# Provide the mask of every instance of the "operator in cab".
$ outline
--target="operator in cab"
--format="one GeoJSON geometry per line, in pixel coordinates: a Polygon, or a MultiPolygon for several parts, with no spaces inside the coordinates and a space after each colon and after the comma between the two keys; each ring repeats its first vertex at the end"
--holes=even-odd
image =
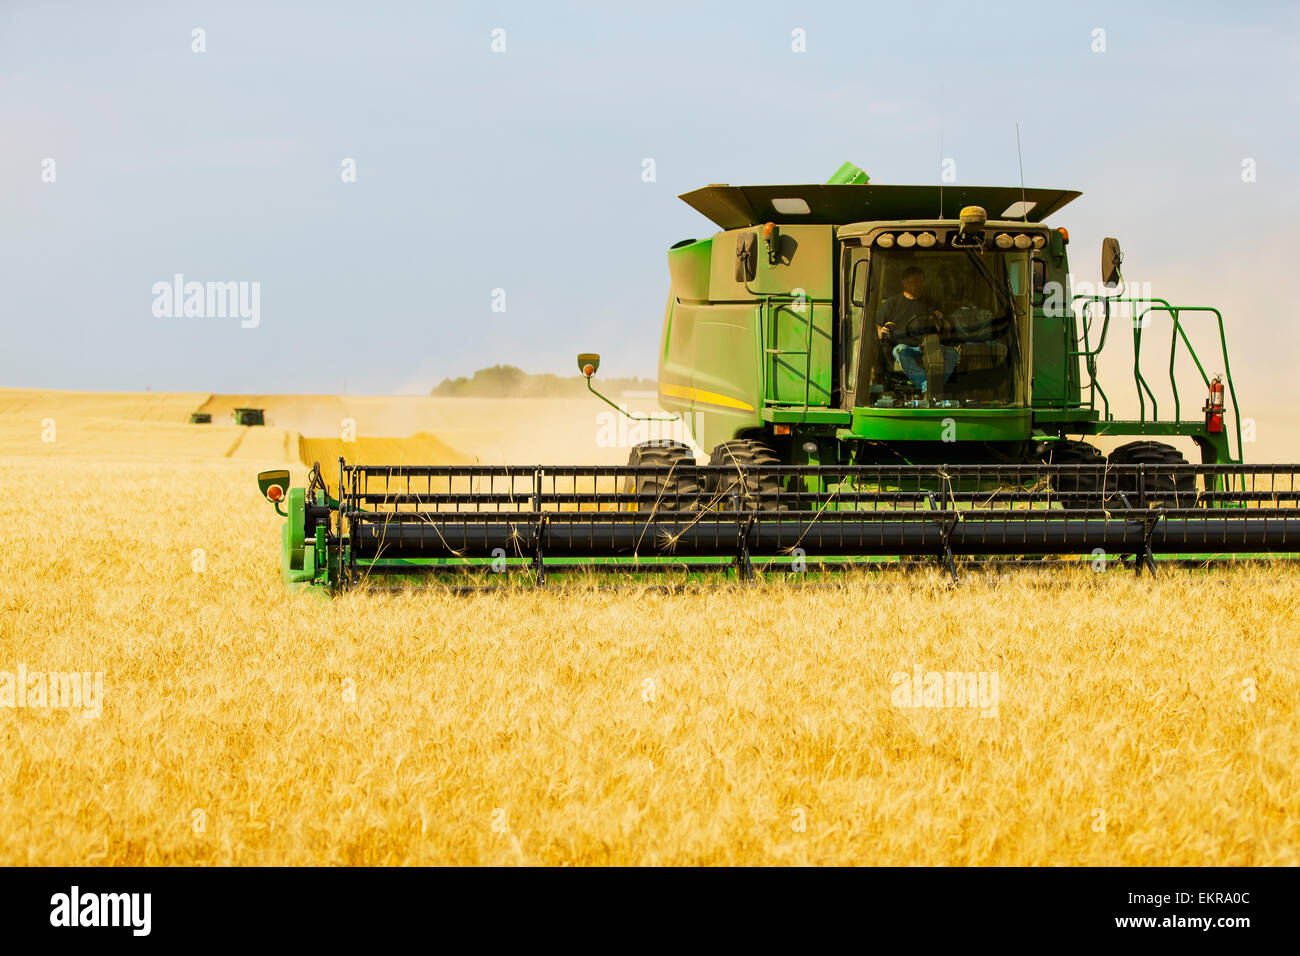
{"type": "MultiPolygon", "coordinates": [[[[919,267],[911,266],[903,271],[901,279],[902,291],[882,301],[877,316],[878,334],[882,343],[892,345],[892,355],[899,363],[910,382],[923,392],[928,387],[921,346],[924,335],[934,333],[945,335],[951,333],[951,325],[934,302],[925,296],[925,275],[919,267]]],[[[945,384],[952,375],[957,363],[957,351],[949,346],[941,346],[943,357],[943,372],[945,384]]]]}

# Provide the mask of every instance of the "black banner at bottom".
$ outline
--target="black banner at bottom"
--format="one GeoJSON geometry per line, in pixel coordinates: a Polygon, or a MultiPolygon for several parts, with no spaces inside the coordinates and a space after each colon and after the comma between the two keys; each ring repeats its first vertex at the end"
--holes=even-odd
{"type": "Polygon", "coordinates": [[[434,940],[470,937],[487,943],[514,936],[533,942],[685,941],[785,938],[825,946],[844,931],[861,940],[921,932],[927,943],[1112,939],[1179,947],[1194,940],[1229,946],[1289,934],[1299,875],[1295,869],[867,869],[623,870],[277,869],[10,869],[0,870],[0,916],[7,941],[138,944],[154,941],[341,943],[404,936],[434,940]]]}

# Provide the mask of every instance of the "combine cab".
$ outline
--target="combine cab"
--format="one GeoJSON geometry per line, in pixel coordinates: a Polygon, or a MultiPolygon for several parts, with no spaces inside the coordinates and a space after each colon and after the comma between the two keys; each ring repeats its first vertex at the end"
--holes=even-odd
{"type": "MultiPolygon", "coordinates": [[[[1118,242],[1102,245],[1102,295],[1072,293],[1066,231],[1044,221],[1080,194],[1046,188],[874,186],[847,163],[827,185],[740,187],[713,185],[681,197],[721,228],[710,238],[678,242],[667,252],[671,285],[659,352],[659,404],[684,419],[707,464],[686,444],[658,442],[634,447],[627,466],[403,467],[340,463],[332,493],[317,466],[306,488],[286,490],[287,474],[271,484],[287,514],[283,563],[286,582],[339,588],[433,572],[479,572],[486,581],[525,567],[538,577],[577,570],[798,573],[904,558],[940,559],[955,574],[958,558],[1125,557],[1140,571],[1164,556],[1191,560],[1300,551],[1299,466],[1247,466],[1240,461],[1240,428],[1220,312],[1126,293],[1118,242]],[[1115,418],[1097,376],[1098,357],[1122,327],[1132,335],[1139,417],[1115,418]],[[1141,361],[1144,335],[1166,335],[1173,416],[1162,418],[1141,361]],[[1190,359],[1206,388],[1199,414],[1187,415],[1173,371],[1180,354],[1190,359]],[[1212,379],[1183,325],[1197,320],[1213,322],[1219,347],[1212,379]],[[1160,438],[1189,438],[1201,452],[1196,465],[1160,438]],[[1106,456],[1089,440],[1100,435],[1130,437],[1106,456]]],[[[577,360],[592,392],[608,402],[592,385],[600,357],[586,352],[577,360]]]]}

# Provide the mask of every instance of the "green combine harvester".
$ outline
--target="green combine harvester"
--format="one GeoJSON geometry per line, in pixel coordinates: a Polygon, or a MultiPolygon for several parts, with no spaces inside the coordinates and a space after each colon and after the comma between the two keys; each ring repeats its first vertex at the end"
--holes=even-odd
{"type": "MultiPolygon", "coordinates": [[[[1209,306],[1185,306],[1126,293],[1117,241],[1103,242],[1100,293],[1071,291],[1067,230],[1044,222],[1080,193],[1055,189],[870,185],[862,171],[846,163],[826,185],[703,187],[680,197],[720,227],[710,238],[679,241],[667,251],[671,282],[659,352],[659,404],[680,418],[709,463],[683,442],[658,440],[633,447],[627,466],[393,466],[340,462],[332,487],[317,464],[304,487],[291,488],[287,470],[259,475],[260,489],[284,516],[282,570],[288,585],[339,589],[459,572],[492,584],[522,570],[541,582],[558,572],[794,575],[905,560],[942,561],[955,577],[958,560],[1117,559],[1154,573],[1156,558],[1199,561],[1300,551],[1300,466],[1245,465],[1222,314],[1209,306]],[[1131,330],[1139,416],[1116,419],[1097,375],[1105,343],[1131,330]],[[1169,336],[1158,357],[1173,394],[1172,416],[1161,417],[1142,357],[1144,333],[1169,336]],[[1174,368],[1188,359],[1204,385],[1204,403],[1193,411],[1179,394],[1174,368]],[[1219,343],[1210,375],[1185,326],[1209,322],[1219,343]],[[1195,465],[1162,438],[1190,438],[1201,454],[1195,465]],[[1097,436],[1131,437],[1106,456],[1088,440],[1097,436]]],[[[583,353],[577,360],[592,393],[625,413],[591,385],[600,356],[583,353]]]]}

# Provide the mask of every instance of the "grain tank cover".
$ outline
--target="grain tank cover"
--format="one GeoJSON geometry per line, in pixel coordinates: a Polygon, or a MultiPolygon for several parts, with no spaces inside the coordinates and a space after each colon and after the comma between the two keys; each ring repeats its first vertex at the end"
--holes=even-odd
{"type": "Polygon", "coordinates": [[[1031,222],[1040,222],[1080,195],[1078,191],[1039,188],[960,186],[945,186],[929,185],[806,185],[749,186],[712,185],[683,194],[679,197],[723,229],[736,229],[768,222],[783,224],[844,224],[867,220],[952,219],[963,206],[976,205],[986,208],[991,219],[1021,219],[1022,197],[1029,209],[1023,214],[1031,222]]]}

